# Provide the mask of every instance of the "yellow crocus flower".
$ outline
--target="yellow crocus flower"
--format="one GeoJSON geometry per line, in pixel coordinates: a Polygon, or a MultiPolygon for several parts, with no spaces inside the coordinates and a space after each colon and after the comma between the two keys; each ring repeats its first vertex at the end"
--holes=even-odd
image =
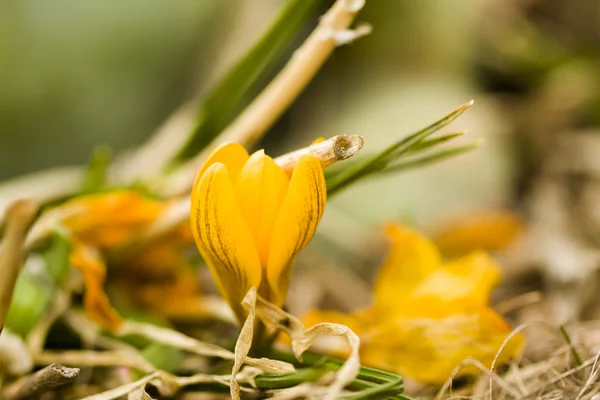
{"type": "Polygon", "coordinates": [[[194,236],[198,249],[208,265],[220,291],[241,322],[246,315],[240,303],[249,289],[255,287],[262,296],[278,306],[282,306],[285,300],[291,266],[297,253],[308,244],[315,231],[324,211],[326,199],[326,186],[322,167],[318,159],[311,155],[302,156],[289,176],[261,149],[250,156],[243,147],[236,143],[225,143],[214,149],[200,169],[192,190],[190,219],[194,236]]]}

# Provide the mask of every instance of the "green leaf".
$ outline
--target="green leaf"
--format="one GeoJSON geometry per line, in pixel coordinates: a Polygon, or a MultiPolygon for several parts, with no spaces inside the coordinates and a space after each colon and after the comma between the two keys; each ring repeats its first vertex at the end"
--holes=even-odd
{"type": "MultiPolygon", "coordinates": [[[[348,384],[348,389],[357,392],[347,398],[356,399],[378,399],[387,398],[401,400],[412,400],[402,394],[404,386],[402,377],[393,373],[368,367],[361,366],[358,374],[354,380],[348,384]]],[[[271,348],[268,355],[271,358],[289,362],[298,367],[305,368],[304,370],[299,369],[297,372],[301,371],[305,374],[312,376],[311,374],[321,370],[321,374],[327,371],[334,371],[340,368],[344,364],[343,360],[310,352],[305,352],[302,356],[302,362],[298,361],[292,353],[271,348]]],[[[280,388],[289,387],[299,383],[290,378],[296,378],[295,372],[290,374],[274,375],[258,375],[263,379],[275,379],[280,388]]]]}
{"type": "Polygon", "coordinates": [[[457,137],[460,134],[449,134],[433,139],[426,139],[449,124],[457,118],[468,108],[474,103],[470,102],[465,104],[439,120],[415,133],[412,134],[391,145],[378,154],[357,160],[346,162],[343,170],[339,170],[335,173],[327,175],[327,182],[328,196],[330,197],[359,180],[382,171],[391,164],[397,161],[406,154],[415,154],[439,145],[457,137]]]}
{"type": "Polygon", "coordinates": [[[391,165],[380,172],[384,174],[394,173],[427,165],[441,161],[475,149],[481,146],[482,141],[478,141],[462,146],[458,146],[436,152],[435,153],[407,160],[391,165]]]}
{"type": "Polygon", "coordinates": [[[25,271],[23,271],[18,278],[13,293],[11,304],[6,321],[5,326],[15,333],[25,337],[38,322],[43,315],[50,303],[52,290],[40,280],[25,271]]]}
{"type": "Polygon", "coordinates": [[[112,151],[110,147],[103,145],[95,147],[89,161],[83,178],[82,189],[82,193],[93,193],[102,189],[105,185],[108,168],[110,164],[112,156],[112,151]]]}
{"type": "Polygon", "coordinates": [[[464,132],[459,132],[457,133],[453,133],[444,135],[434,138],[420,141],[415,144],[408,149],[406,153],[420,152],[445,143],[460,136],[464,135],[464,132]]]}
{"type": "MultiPolygon", "coordinates": [[[[399,378],[394,381],[391,381],[377,386],[373,386],[362,390],[352,395],[342,397],[342,399],[349,400],[376,399],[380,399],[388,395],[400,395],[403,389],[403,378],[399,378]]],[[[402,396],[402,398],[409,399],[403,396],[402,396]]]]}
{"type": "Polygon", "coordinates": [[[42,256],[46,262],[46,267],[49,274],[58,285],[62,284],[68,275],[70,266],[69,257],[72,246],[68,238],[57,232],[54,236],[49,246],[42,254],[42,256]]]}
{"type": "Polygon", "coordinates": [[[226,128],[245,107],[256,93],[259,85],[269,76],[289,49],[293,41],[309,19],[314,15],[319,5],[327,3],[323,0],[290,0],[283,9],[275,22],[247,54],[241,59],[237,63],[210,93],[201,106],[196,127],[189,140],[176,157],[177,161],[183,161],[194,156],[211,142],[220,132],[226,128]]]}
{"type": "Polygon", "coordinates": [[[305,382],[315,381],[322,377],[322,375],[329,371],[334,371],[335,369],[323,367],[324,366],[318,366],[313,368],[303,368],[291,373],[283,374],[263,374],[256,376],[254,382],[259,389],[266,390],[272,390],[288,388],[298,385],[305,382]]]}
{"type": "Polygon", "coordinates": [[[7,317],[6,326],[13,331],[24,336],[37,324],[50,304],[53,295],[57,287],[67,278],[70,268],[69,257],[71,246],[69,239],[64,236],[59,232],[55,232],[47,247],[38,254],[29,257],[26,265],[21,272],[17,280],[12,297],[11,306],[7,317]],[[41,263],[42,268],[30,268],[41,263]]]}
{"type": "Polygon", "coordinates": [[[156,368],[171,373],[175,372],[181,363],[184,354],[179,350],[172,347],[163,345],[158,343],[153,343],[145,347],[141,352],[142,356],[156,368]]]}

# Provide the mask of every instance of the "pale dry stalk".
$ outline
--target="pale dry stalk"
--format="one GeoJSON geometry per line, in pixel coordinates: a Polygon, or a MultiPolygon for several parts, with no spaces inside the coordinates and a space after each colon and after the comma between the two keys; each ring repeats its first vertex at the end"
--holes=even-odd
{"type": "Polygon", "coordinates": [[[179,195],[188,191],[199,166],[206,157],[210,149],[223,142],[236,142],[248,147],[255,144],[284,112],[313,78],[337,46],[348,42],[369,32],[365,29],[359,30],[352,37],[352,31],[347,30],[359,11],[364,5],[364,0],[338,0],[322,17],[318,25],[275,78],[270,83],[236,119],[203,151],[170,177],[165,190],[166,195],[179,195]]]}
{"type": "Polygon", "coordinates": [[[29,227],[37,212],[37,205],[30,201],[26,200],[18,200],[9,206],[4,217],[4,235],[0,250],[0,332],[2,331],[9,309],[11,301],[13,289],[24,258],[24,252],[23,247],[29,227]]]}

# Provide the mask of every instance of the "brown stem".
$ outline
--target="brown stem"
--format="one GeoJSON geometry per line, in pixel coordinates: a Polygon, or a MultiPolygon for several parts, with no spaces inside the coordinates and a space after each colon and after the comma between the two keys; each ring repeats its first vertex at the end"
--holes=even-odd
{"type": "Polygon", "coordinates": [[[66,384],[76,378],[80,371],[80,368],[71,368],[63,366],[59,364],[52,364],[33,374],[25,376],[9,385],[4,389],[2,398],[8,400],[13,400],[31,398],[42,393],[66,384]]]}
{"type": "Polygon", "coordinates": [[[5,213],[4,220],[4,236],[0,248],[0,333],[4,325],[9,309],[11,301],[13,289],[24,257],[23,247],[28,229],[36,214],[38,208],[36,204],[28,200],[18,200],[10,205],[5,213]]]}

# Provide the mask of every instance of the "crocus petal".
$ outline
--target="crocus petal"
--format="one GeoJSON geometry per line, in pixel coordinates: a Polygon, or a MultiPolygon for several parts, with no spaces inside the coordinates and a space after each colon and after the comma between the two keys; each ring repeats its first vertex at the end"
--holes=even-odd
{"type": "Polygon", "coordinates": [[[240,209],[255,239],[262,265],[266,266],[268,259],[269,247],[275,221],[281,204],[288,188],[289,180],[287,176],[271,157],[265,155],[263,149],[254,153],[244,165],[235,184],[235,189],[240,209]]]}
{"type": "MultiPolygon", "coordinates": [[[[486,307],[476,307],[464,313],[450,315],[440,320],[429,320],[424,318],[384,321],[379,325],[367,328],[371,330],[361,337],[362,344],[361,360],[368,366],[389,370],[425,383],[440,384],[446,381],[460,363],[467,359],[475,359],[489,368],[498,353],[497,366],[518,355],[523,343],[523,336],[517,335],[512,338],[499,354],[500,349],[511,330],[501,317],[486,307]],[[422,367],[428,364],[429,368],[422,367]]],[[[482,372],[472,367],[465,367],[459,371],[458,376],[482,372]]]]}
{"type": "Polygon", "coordinates": [[[97,250],[78,242],[74,242],[70,257],[70,263],[81,272],[85,286],[85,291],[84,302],[85,310],[90,319],[96,322],[104,328],[111,331],[118,329],[122,323],[122,319],[118,313],[113,309],[107,296],[103,289],[106,273],[106,267],[97,250]]]}
{"type": "Polygon", "coordinates": [[[445,264],[443,268],[432,273],[416,287],[412,294],[413,298],[428,296],[432,296],[447,302],[461,299],[465,299],[483,305],[487,304],[492,289],[500,282],[501,276],[500,269],[489,255],[483,252],[478,251],[459,259],[445,264]]]}
{"type": "Polygon", "coordinates": [[[388,255],[380,270],[374,286],[375,304],[379,309],[388,311],[400,315],[411,306],[407,300],[416,286],[427,276],[441,267],[441,260],[438,251],[430,241],[418,234],[404,227],[393,225],[388,225],[386,233],[391,242],[391,247],[388,255]]]}
{"type": "Polygon", "coordinates": [[[435,239],[436,244],[443,255],[447,256],[456,257],[464,255],[474,250],[480,250],[493,251],[502,249],[513,243],[524,230],[523,221],[518,215],[509,211],[500,210],[498,211],[489,211],[474,213],[455,221],[449,222],[444,225],[439,229],[435,239]]]}
{"type": "Polygon", "coordinates": [[[280,208],[273,230],[267,267],[267,277],[271,292],[270,302],[280,306],[284,303],[287,290],[290,268],[294,258],[298,252],[308,244],[314,233],[325,209],[326,197],[326,186],[322,168],[318,159],[311,155],[305,155],[300,158],[293,172],[286,195],[280,208]]]}
{"type": "Polygon", "coordinates": [[[114,247],[125,243],[141,233],[165,210],[167,203],[146,197],[135,191],[122,190],[106,193],[89,195],[77,197],[63,204],[55,209],[55,213],[66,215],[62,222],[65,227],[76,237],[81,241],[89,245],[103,249],[114,247]]]}
{"type": "Polygon", "coordinates": [[[233,183],[236,179],[239,172],[249,157],[248,153],[243,146],[238,143],[228,142],[219,145],[211,151],[198,172],[196,180],[197,181],[202,177],[207,169],[213,164],[218,162],[224,164],[227,168],[230,177],[233,183]]]}
{"type": "Polygon", "coordinates": [[[192,192],[191,224],[198,249],[207,263],[222,295],[229,303],[237,317],[242,321],[246,317],[241,302],[247,291],[252,287],[256,287],[260,284],[262,272],[258,254],[251,232],[244,219],[237,203],[227,167],[221,163],[215,163],[209,167],[197,181],[192,192]]]}

